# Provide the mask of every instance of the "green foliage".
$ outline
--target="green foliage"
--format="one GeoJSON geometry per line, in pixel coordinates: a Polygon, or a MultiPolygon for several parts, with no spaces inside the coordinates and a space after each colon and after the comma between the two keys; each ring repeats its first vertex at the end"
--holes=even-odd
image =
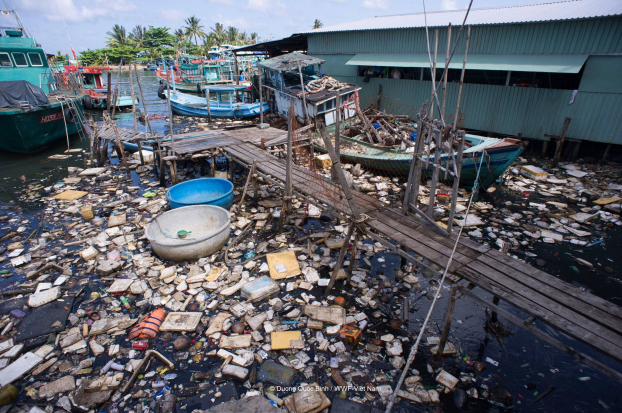
{"type": "Polygon", "coordinates": [[[314,26],[313,24],[313,29],[318,29],[323,27],[323,23],[318,19],[315,19],[314,26]]]}
{"type": "Polygon", "coordinates": [[[118,64],[123,57],[126,64],[133,61],[154,59],[163,56],[174,56],[176,50],[185,54],[197,56],[207,55],[211,47],[226,44],[237,46],[257,43],[259,39],[257,33],[247,34],[234,27],[225,27],[221,23],[217,23],[206,33],[200,19],[195,16],[191,16],[185,20],[185,26],[175,30],[173,35],[168,27],[161,27],[136,25],[128,35],[124,26],[116,24],[107,33],[107,48],[82,51],[79,58],[83,65],[91,65],[118,64]]]}

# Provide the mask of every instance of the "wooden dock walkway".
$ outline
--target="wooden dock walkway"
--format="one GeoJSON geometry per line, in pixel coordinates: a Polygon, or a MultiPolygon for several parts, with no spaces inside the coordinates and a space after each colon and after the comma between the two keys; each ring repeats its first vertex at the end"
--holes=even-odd
{"type": "MultiPolygon", "coordinates": [[[[479,302],[542,339],[622,382],[622,372],[563,343],[535,326],[534,322],[538,320],[622,364],[622,308],[498,251],[463,237],[459,242],[449,270],[458,284],[457,290],[479,302]],[[497,305],[500,298],[528,315],[523,321],[497,305]],[[497,297],[491,303],[472,291],[474,285],[497,297]]],[[[413,252],[444,268],[452,254],[457,235],[447,237],[436,232],[425,223],[364,193],[351,191],[360,213],[368,217],[365,221],[367,234],[402,256],[422,265],[413,252]]],[[[272,128],[264,129],[251,128],[216,132],[176,141],[175,151],[178,156],[185,157],[217,147],[234,161],[248,168],[255,164],[256,172],[266,180],[282,186],[286,179],[286,161],[259,148],[262,141],[282,139],[286,132],[272,128]]],[[[343,190],[329,179],[300,166],[293,165],[292,178],[294,191],[304,198],[342,216],[350,214],[343,190]],[[321,182],[321,190],[315,185],[310,182],[321,182]]]]}

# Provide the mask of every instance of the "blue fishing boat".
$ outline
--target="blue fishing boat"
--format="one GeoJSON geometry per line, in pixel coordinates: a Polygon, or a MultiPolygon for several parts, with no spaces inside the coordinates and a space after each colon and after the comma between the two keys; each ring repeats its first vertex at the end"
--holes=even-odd
{"type": "MultiPolygon", "coordinates": [[[[171,91],[171,107],[173,112],[180,115],[200,117],[208,117],[210,113],[212,117],[242,119],[253,117],[269,111],[269,105],[265,101],[262,106],[258,101],[252,102],[250,87],[245,85],[214,85],[206,89],[210,96],[209,113],[207,106],[206,98],[194,95],[185,94],[175,90],[171,91]],[[215,95],[216,99],[212,99],[212,95],[215,95]]],[[[166,91],[163,95],[167,96],[166,91]]]]}

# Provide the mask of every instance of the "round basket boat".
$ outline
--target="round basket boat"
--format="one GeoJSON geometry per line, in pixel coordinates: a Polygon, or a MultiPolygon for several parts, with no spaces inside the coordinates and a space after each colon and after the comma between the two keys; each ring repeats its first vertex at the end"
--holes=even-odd
{"type": "Polygon", "coordinates": [[[196,260],[210,255],[222,249],[230,239],[230,213],[219,206],[205,205],[196,205],[174,209],[158,216],[147,226],[146,235],[155,254],[163,260],[177,261],[196,260]]]}
{"type": "Polygon", "coordinates": [[[233,184],[229,181],[225,179],[215,178],[201,178],[180,183],[170,188],[167,192],[166,196],[168,201],[172,208],[177,208],[194,205],[213,205],[228,209],[233,205],[233,184]]]}

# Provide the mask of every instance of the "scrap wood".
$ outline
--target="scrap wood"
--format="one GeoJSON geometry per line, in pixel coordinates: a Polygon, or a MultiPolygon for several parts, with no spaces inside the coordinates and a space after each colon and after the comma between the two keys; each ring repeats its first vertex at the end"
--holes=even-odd
{"type": "Polygon", "coordinates": [[[170,361],[164,356],[156,350],[148,350],[145,354],[145,356],[136,368],[134,372],[130,378],[121,389],[120,392],[121,394],[125,394],[132,386],[135,381],[143,368],[151,358],[156,358],[165,364],[166,364],[169,369],[174,370],[174,364],[170,361]]]}

